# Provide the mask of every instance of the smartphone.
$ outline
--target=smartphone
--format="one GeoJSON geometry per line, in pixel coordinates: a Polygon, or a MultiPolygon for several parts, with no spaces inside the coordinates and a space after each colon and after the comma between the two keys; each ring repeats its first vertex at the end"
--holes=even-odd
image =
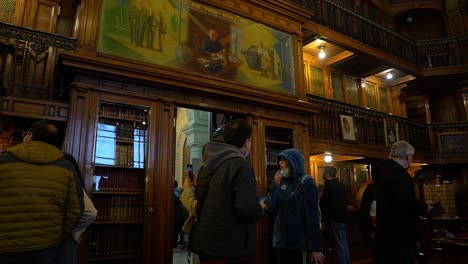
{"type": "Polygon", "coordinates": [[[259,200],[259,202],[265,202],[268,197],[269,196],[263,196],[265,197],[260,197],[259,200]]]}
{"type": "Polygon", "coordinates": [[[193,168],[192,164],[187,164],[187,170],[189,177],[189,179],[192,183],[194,179],[193,168]]]}

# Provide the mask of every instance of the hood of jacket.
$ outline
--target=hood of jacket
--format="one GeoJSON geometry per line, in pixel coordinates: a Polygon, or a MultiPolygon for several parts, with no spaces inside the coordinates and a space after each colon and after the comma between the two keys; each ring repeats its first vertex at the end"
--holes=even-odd
{"type": "Polygon", "coordinates": [[[220,142],[210,142],[205,145],[203,152],[203,166],[208,174],[212,173],[217,167],[225,161],[232,158],[239,158],[246,159],[240,150],[240,149],[232,145],[220,142]]]}
{"type": "Polygon", "coordinates": [[[293,148],[291,149],[287,149],[279,153],[277,157],[277,164],[279,164],[279,160],[282,158],[286,160],[289,164],[290,178],[294,179],[302,177],[303,174],[304,176],[304,158],[302,152],[297,149],[293,148]]]}
{"type": "Polygon", "coordinates": [[[7,150],[11,153],[16,157],[21,160],[28,163],[39,164],[46,164],[51,163],[63,157],[64,153],[54,146],[40,141],[29,141],[12,147],[7,150]]]}

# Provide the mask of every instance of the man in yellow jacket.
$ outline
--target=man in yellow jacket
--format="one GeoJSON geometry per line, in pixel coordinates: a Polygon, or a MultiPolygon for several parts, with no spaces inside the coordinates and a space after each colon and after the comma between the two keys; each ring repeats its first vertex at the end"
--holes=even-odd
{"type": "Polygon", "coordinates": [[[9,148],[5,154],[0,155],[0,263],[4,264],[17,263],[56,263],[58,249],[63,241],[70,236],[83,209],[83,196],[82,187],[76,175],[77,173],[72,163],[64,158],[64,153],[58,149],[61,145],[58,128],[52,123],[44,120],[34,123],[24,137],[24,143],[9,148]]]}

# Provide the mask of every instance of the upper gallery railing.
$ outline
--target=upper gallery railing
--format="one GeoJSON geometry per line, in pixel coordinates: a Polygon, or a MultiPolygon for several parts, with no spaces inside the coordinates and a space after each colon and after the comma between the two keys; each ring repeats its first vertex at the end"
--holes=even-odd
{"type": "Polygon", "coordinates": [[[464,59],[462,50],[468,46],[468,36],[464,35],[463,37],[421,41],[413,41],[363,16],[346,6],[336,1],[330,0],[288,0],[301,5],[314,12],[312,19],[313,22],[329,28],[337,32],[352,38],[363,43],[399,57],[421,67],[459,66],[466,62],[466,55],[464,59]]]}
{"type": "Polygon", "coordinates": [[[76,46],[78,40],[75,39],[39,31],[6,23],[0,22],[0,77],[1,79],[0,96],[14,96],[50,100],[64,101],[68,100],[66,92],[64,88],[54,84],[55,80],[55,68],[57,61],[59,50],[73,50],[76,46]]]}
{"type": "Polygon", "coordinates": [[[310,102],[321,106],[322,111],[317,114],[311,116],[311,124],[310,131],[312,140],[321,140],[331,142],[343,142],[341,127],[342,123],[339,115],[346,115],[352,117],[357,131],[356,136],[356,141],[360,144],[378,146],[388,146],[388,141],[385,137],[389,136],[385,129],[391,126],[396,129],[396,137],[409,142],[419,151],[429,153],[433,152],[446,153],[468,153],[468,133],[468,122],[428,124],[391,115],[359,107],[313,95],[308,95],[310,102]]]}

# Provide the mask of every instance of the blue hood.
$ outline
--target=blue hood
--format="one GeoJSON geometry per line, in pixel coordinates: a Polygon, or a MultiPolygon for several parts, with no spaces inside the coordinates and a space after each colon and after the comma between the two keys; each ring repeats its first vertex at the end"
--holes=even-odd
{"type": "Polygon", "coordinates": [[[287,149],[279,153],[277,157],[277,164],[279,164],[279,160],[282,158],[288,161],[291,178],[295,179],[303,176],[304,174],[304,158],[301,151],[299,149],[291,148],[292,149],[287,149]]]}

